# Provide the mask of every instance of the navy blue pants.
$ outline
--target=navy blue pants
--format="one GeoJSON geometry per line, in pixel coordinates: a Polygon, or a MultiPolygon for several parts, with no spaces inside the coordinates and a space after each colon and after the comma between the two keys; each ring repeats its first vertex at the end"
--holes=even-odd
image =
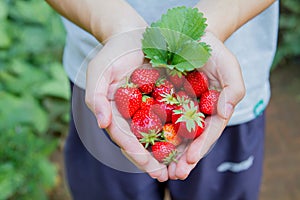
{"type": "MultiPolygon", "coordinates": [[[[197,200],[201,199],[208,200],[253,200],[258,199],[262,174],[265,118],[263,114],[251,121],[240,125],[227,127],[224,132],[208,155],[202,159],[190,174],[186,180],[170,180],[164,183],[161,183],[153,179],[145,173],[131,173],[117,170],[102,162],[95,158],[87,149],[83,143],[76,124],[79,117],[84,116],[82,109],[77,116],[73,113],[70,125],[70,131],[65,144],[65,162],[68,185],[72,196],[74,200],[137,200],[141,199],[154,200],[163,199],[166,187],[170,192],[172,199],[179,200],[197,200]]],[[[80,106],[85,106],[84,99],[84,92],[77,88],[77,93],[76,98],[80,99],[77,103],[73,103],[73,112],[80,106]]],[[[111,161],[115,158],[111,156],[111,161]]],[[[103,152],[108,154],[111,152],[103,152]]]]}

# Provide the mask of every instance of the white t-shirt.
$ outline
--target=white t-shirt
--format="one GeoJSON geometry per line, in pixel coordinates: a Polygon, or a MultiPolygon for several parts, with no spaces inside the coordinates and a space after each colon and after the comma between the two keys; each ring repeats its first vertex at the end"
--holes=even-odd
{"type": "MultiPolygon", "coordinates": [[[[225,43],[225,44],[233,53],[237,58],[241,66],[246,88],[246,96],[236,107],[235,111],[228,125],[233,125],[246,122],[252,120],[264,110],[268,103],[270,98],[270,92],[269,73],[270,69],[276,49],[277,43],[278,22],[279,14],[279,3],[277,0],[273,5],[247,23],[234,33],[225,43]]],[[[85,88],[86,69],[89,59],[97,52],[101,49],[101,44],[91,35],[69,21],[63,18],[63,22],[67,32],[66,44],[64,52],[63,61],[64,67],[71,81],[81,88],[85,88]]],[[[162,14],[166,12],[168,8],[185,5],[186,6],[193,7],[199,0],[180,1],[166,0],[167,1],[155,0],[128,0],[127,2],[143,17],[148,24],[158,20],[162,14]]]]}

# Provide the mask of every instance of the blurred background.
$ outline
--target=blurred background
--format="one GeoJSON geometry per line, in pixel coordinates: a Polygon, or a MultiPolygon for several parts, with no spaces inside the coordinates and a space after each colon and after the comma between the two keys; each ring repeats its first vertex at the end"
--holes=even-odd
{"type": "MultiPolygon", "coordinates": [[[[64,170],[62,153],[64,142],[68,129],[70,92],[68,80],[61,64],[65,33],[59,17],[43,0],[0,0],[0,7],[0,200],[5,199],[12,200],[19,199],[42,200],[46,199],[55,200],[66,200],[70,199],[68,191],[64,178],[64,170]]],[[[298,127],[300,121],[300,0],[281,0],[280,28],[278,42],[278,49],[271,72],[272,98],[267,110],[267,127],[264,174],[261,196],[261,200],[295,200],[300,199],[300,131],[298,127]]]]}

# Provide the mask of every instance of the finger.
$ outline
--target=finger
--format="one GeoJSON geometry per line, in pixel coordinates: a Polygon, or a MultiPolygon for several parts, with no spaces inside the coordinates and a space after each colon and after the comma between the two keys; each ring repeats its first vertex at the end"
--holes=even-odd
{"type": "Polygon", "coordinates": [[[178,179],[176,175],[176,166],[177,166],[175,162],[173,162],[169,164],[168,169],[168,175],[171,180],[177,180],[178,179]]]}
{"type": "MultiPolygon", "coordinates": [[[[127,121],[121,116],[117,113],[113,112],[114,117],[112,121],[110,126],[108,127],[108,131],[111,138],[121,149],[125,156],[141,170],[147,172],[150,176],[159,180],[160,181],[166,181],[168,178],[167,170],[166,166],[160,163],[151,155],[149,151],[144,148],[142,144],[138,141],[134,134],[130,130],[130,128],[127,121]]],[[[116,106],[112,106],[114,111],[116,106]]]]}
{"type": "Polygon", "coordinates": [[[158,178],[157,176],[157,179],[159,182],[164,182],[168,180],[168,171],[166,166],[164,166],[165,167],[161,170],[161,174],[158,178]]]}
{"type": "Polygon", "coordinates": [[[91,62],[87,71],[87,81],[86,86],[85,101],[90,110],[93,112],[97,119],[99,127],[102,128],[107,128],[108,126],[111,122],[112,115],[111,106],[107,98],[107,95],[110,81],[109,79],[111,75],[111,67],[106,70],[102,72],[96,72],[93,69],[97,67],[97,62],[91,62]],[[92,74],[95,73],[99,75],[92,74]]]}
{"type": "Polygon", "coordinates": [[[229,119],[235,107],[241,100],[245,95],[245,87],[241,69],[237,60],[235,56],[222,44],[221,51],[217,56],[220,58],[216,58],[217,71],[222,89],[219,98],[217,110],[219,115],[225,119],[229,119]]]}
{"type": "Polygon", "coordinates": [[[176,164],[175,170],[174,172],[176,173],[172,174],[172,178],[175,179],[185,180],[189,175],[192,170],[193,170],[196,165],[196,163],[192,164],[188,163],[187,160],[186,154],[183,154],[181,158],[180,158],[176,164]]]}
{"type": "MultiPolygon", "coordinates": [[[[137,167],[143,171],[147,172],[151,178],[156,179],[161,182],[164,182],[168,180],[168,173],[167,169],[164,165],[157,163],[157,162],[155,159],[153,163],[156,165],[159,165],[159,167],[148,164],[152,162],[150,157],[141,162],[142,161],[137,161],[137,159],[135,159],[136,155],[134,152],[134,156],[131,151],[126,151],[123,149],[121,149],[122,153],[126,156],[126,158],[136,165],[137,167]]],[[[143,157],[148,157],[145,155],[143,155],[143,157]]],[[[151,156],[150,154],[149,156],[151,156]]]]}
{"type": "Polygon", "coordinates": [[[217,115],[214,115],[214,116],[206,118],[205,123],[206,123],[206,127],[204,132],[190,144],[187,150],[186,157],[187,163],[192,164],[198,163],[202,157],[207,153],[217,140],[220,136],[228,122],[229,121],[217,115]]]}
{"type": "Polygon", "coordinates": [[[100,128],[106,128],[110,124],[111,120],[111,109],[108,105],[108,96],[109,94],[111,99],[112,97],[111,91],[108,95],[109,89],[109,85],[115,81],[119,82],[126,74],[126,70],[128,73],[128,68],[132,68],[139,64],[142,64],[143,60],[143,53],[141,50],[141,39],[144,29],[142,28],[120,34],[115,36],[107,41],[106,44],[96,55],[89,63],[87,68],[86,89],[86,101],[88,106],[94,113],[98,120],[100,128]]]}
{"type": "Polygon", "coordinates": [[[226,119],[230,117],[232,113],[234,108],[240,100],[244,97],[245,93],[245,88],[242,74],[240,66],[238,61],[235,56],[231,53],[225,45],[215,37],[212,33],[208,32],[204,38],[203,38],[207,43],[212,45],[211,57],[207,63],[204,68],[208,75],[213,76],[211,79],[213,81],[212,85],[222,89],[219,99],[218,108],[218,112],[220,116],[226,119]],[[216,80],[218,80],[218,84],[216,80]]]}
{"type": "Polygon", "coordinates": [[[186,178],[192,169],[194,167],[190,166],[189,170],[186,170],[189,168],[185,167],[184,168],[184,163],[188,163],[186,161],[186,152],[188,148],[189,143],[185,142],[178,146],[177,145],[177,150],[179,154],[176,162],[172,162],[168,167],[169,178],[173,180],[181,179],[182,180],[186,178]],[[178,167],[180,168],[182,169],[178,169],[178,167]]]}
{"type": "Polygon", "coordinates": [[[107,98],[107,97],[102,94],[95,95],[94,106],[94,113],[97,119],[98,125],[101,128],[106,128],[110,125],[112,117],[111,109],[110,104],[107,98]]]}

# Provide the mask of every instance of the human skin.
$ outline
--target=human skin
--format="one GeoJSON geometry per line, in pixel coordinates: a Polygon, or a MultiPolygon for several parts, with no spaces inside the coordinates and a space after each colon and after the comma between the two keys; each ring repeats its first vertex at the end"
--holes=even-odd
{"type": "Polygon", "coordinates": [[[124,0],[113,0],[109,1],[103,0],[46,0],[55,10],[68,19],[90,33],[100,42],[104,44],[103,48],[88,65],[86,80],[86,103],[97,119],[100,128],[106,128],[113,141],[118,144],[126,157],[142,170],[159,181],[165,181],[169,179],[185,179],[214,142],[219,138],[227,124],[233,112],[235,107],[245,94],[245,89],[240,67],[234,55],[222,44],[231,34],[248,21],[260,13],[272,4],[275,0],[254,0],[250,1],[236,0],[202,0],[196,6],[205,16],[208,25],[206,33],[202,40],[210,44],[213,50],[210,60],[202,69],[208,76],[212,84],[222,89],[216,115],[207,119],[207,127],[204,133],[190,144],[177,163],[173,163],[168,167],[158,163],[131,133],[127,123],[121,118],[114,114],[114,107],[113,94],[119,81],[123,79],[125,74],[144,63],[144,56],[141,50],[141,41],[143,31],[147,25],[140,15],[124,0]]]}

